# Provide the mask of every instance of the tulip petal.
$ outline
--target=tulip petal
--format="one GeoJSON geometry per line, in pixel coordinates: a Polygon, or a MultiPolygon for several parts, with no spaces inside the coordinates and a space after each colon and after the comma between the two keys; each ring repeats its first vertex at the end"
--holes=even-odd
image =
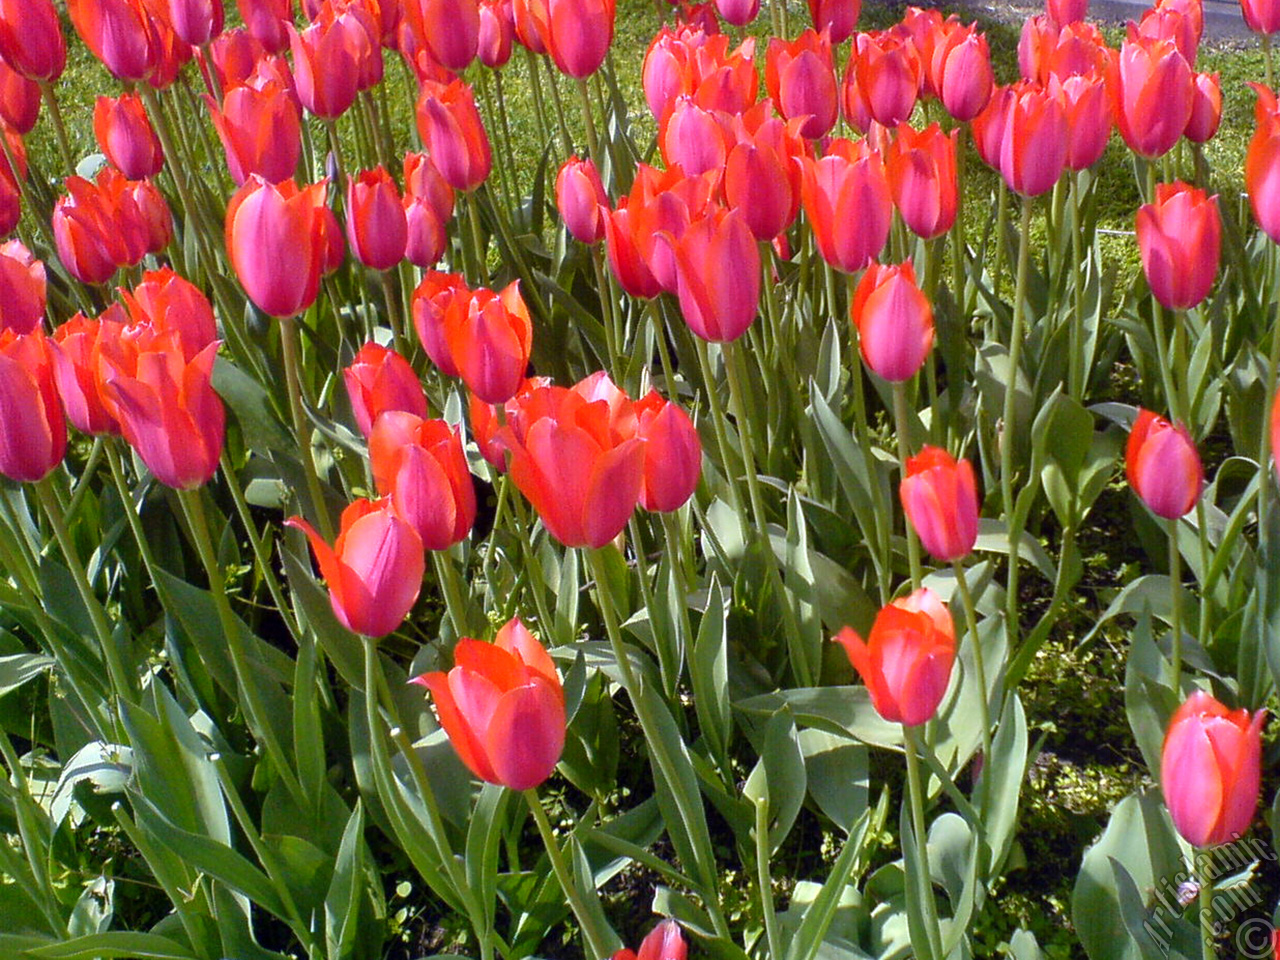
{"type": "Polygon", "coordinates": [[[538,786],[550,776],[563,753],[566,725],[564,703],[551,685],[539,677],[530,683],[507,692],[496,705],[485,739],[486,748],[498,781],[513,790],[527,790],[538,786]]]}
{"type": "Polygon", "coordinates": [[[481,741],[455,702],[448,676],[442,672],[433,672],[420,677],[416,680],[428,687],[432,694],[438,719],[462,762],[478,777],[489,782],[494,782],[494,774],[481,741]]]}
{"type": "Polygon", "coordinates": [[[1192,718],[1172,728],[1164,749],[1161,776],[1163,794],[1172,819],[1185,839],[1195,846],[1203,846],[1208,842],[1221,815],[1224,799],[1223,784],[1212,744],[1201,723],[1192,718]]]}

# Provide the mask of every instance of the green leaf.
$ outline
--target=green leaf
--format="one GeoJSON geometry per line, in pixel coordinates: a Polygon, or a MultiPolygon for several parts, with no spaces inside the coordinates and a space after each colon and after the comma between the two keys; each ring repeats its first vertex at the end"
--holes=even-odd
{"type": "Polygon", "coordinates": [[[985,839],[990,851],[990,861],[983,873],[992,877],[999,875],[1013,841],[1021,791],[1025,778],[1028,759],[1028,731],[1024,712],[1017,692],[1012,692],[1005,704],[1003,713],[992,744],[992,756],[988,761],[983,776],[988,778],[986,804],[984,811],[985,839]]]}
{"type": "Polygon", "coordinates": [[[325,941],[329,960],[343,960],[353,954],[359,927],[358,921],[362,894],[361,876],[363,869],[363,838],[364,818],[362,805],[358,800],[344,830],[328,891],[324,897],[325,941]]]}
{"type": "Polygon", "coordinates": [[[485,912],[486,923],[491,930],[495,921],[499,843],[507,826],[506,806],[512,792],[496,784],[485,784],[473,810],[467,834],[465,863],[468,885],[476,892],[478,901],[485,912]]]}
{"type": "Polygon", "coordinates": [[[26,949],[22,955],[38,960],[104,960],[108,958],[122,958],[126,960],[196,960],[195,955],[178,943],[165,937],[149,933],[114,931],[84,936],[47,946],[26,949]]]}
{"type": "Polygon", "coordinates": [[[897,750],[902,748],[902,726],[884,721],[875,710],[866,686],[798,688],[766,694],[735,702],[735,707],[747,713],[762,716],[772,715],[784,704],[789,706],[799,725],[813,727],[876,746],[897,750]]]}
{"type": "Polygon", "coordinates": [[[860,859],[859,855],[872,820],[870,809],[866,809],[848,832],[845,842],[822,887],[805,911],[801,922],[793,937],[789,938],[785,960],[810,960],[818,954],[828,930],[846,892],[857,893],[848,886],[860,859]]]}
{"type": "Polygon", "coordinates": [[[275,453],[297,458],[297,445],[290,431],[273,415],[270,395],[260,384],[225,357],[219,356],[212,371],[212,381],[215,391],[220,395],[237,419],[246,444],[259,456],[270,457],[275,453]]]}
{"type": "Polygon", "coordinates": [[[17,653],[8,655],[0,656],[0,697],[12,692],[44,673],[51,670],[56,662],[52,657],[33,653],[17,653]]]}
{"type": "Polygon", "coordinates": [[[805,758],[808,790],[817,805],[840,829],[849,834],[862,819],[869,803],[869,751],[865,746],[841,736],[813,728],[800,731],[799,742],[805,758]]]}
{"type": "Polygon", "coordinates": [[[797,729],[791,712],[784,707],[767,721],[759,759],[744,788],[744,796],[752,802],[767,801],[770,822],[769,831],[770,852],[775,853],[790,830],[803,802],[807,787],[807,777],[797,729]]]}
{"type": "Polygon", "coordinates": [[[689,667],[695,709],[700,727],[710,746],[712,754],[717,758],[722,767],[727,765],[727,750],[732,727],[729,692],[728,657],[726,627],[727,612],[723,592],[716,577],[713,573],[707,595],[706,608],[699,627],[689,667]]]}

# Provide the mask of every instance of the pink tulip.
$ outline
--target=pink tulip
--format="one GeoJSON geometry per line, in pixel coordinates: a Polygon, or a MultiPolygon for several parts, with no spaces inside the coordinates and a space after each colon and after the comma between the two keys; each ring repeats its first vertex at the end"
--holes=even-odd
{"type": "Polygon", "coordinates": [[[1203,190],[1179,182],[1157,185],[1155,202],[1141,206],[1137,214],[1136,230],[1144,271],[1154,296],[1168,309],[1186,309],[1202,303],[1212,287],[1218,268],[1221,238],[1221,226],[1216,197],[1207,197],[1203,190]]]}
{"type": "Polygon", "coordinates": [[[915,375],[923,364],[933,343],[934,329],[932,310],[927,297],[918,287],[912,263],[908,261],[897,265],[871,264],[858,285],[850,308],[851,318],[858,331],[860,349],[867,366],[879,376],[892,382],[905,381],[915,375]]]}

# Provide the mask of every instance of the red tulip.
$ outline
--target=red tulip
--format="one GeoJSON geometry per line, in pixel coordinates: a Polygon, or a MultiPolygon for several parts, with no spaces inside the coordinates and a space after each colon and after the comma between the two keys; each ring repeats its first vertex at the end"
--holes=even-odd
{"type": "Polygon", "coordinates": [[[644,474],[644,441],[635,436],[635,417],[619,417],[606,399],[590,399],[581,392],[550,386],[525,394],[516,414],[497,435],[510,456],[512,479],[537,511],[548,531],[567,547],[600,547],[612,541],[625,527],[638,502],[644,474]]]}
{"type": "Polygon", "coordinates": [[[635,227],[636,218],[629,207],[629,197],[621,197],[616,208],[605,218],[606,250],[611,270],[623,290],[631,296],[650,299],[659,295],[663,288],[648,267],[641,255],[635,227]]]}
{"type": "Polygon", "coordinates": [[[1072,75],[1105,73],[1109,68],[1113,51],[1108,48],[1100,31],[1092,23],[1076,22],[1060,27],[1045,16],[1036,16],[1025,21],[1018,49],[1020,71],[1023,79],[1045,84],[1052,75],[1063,79],[1072,75]]]}
{"type": "Polygon", "coordinates": [[[1192,143],[1205,143],[1215,135],[1220,124],[1222,111],[1222,93],[1218,74],[1196,73],[1193,78],[1192,110],[1184,135],[1192,143]]]}
{"type": "Polygon", "coordinates": [[[364,265],[374,270],[384,271],[392,268],[404,258],[408,237],[407,220],[401,196],[395,182],[383,166],[379,166],[372,170],[360,172],[348,179],[346,211],[346,235],[353,255],[364,265]]]}
{"type": "Polygon", "coordinates": [[[593,160],[571,157],[562,164],[557,175],[555,188],[557,208],[570,234],[581,243],[590,244],[598,243],[605,235],[604,220],[608,213],[608,198],[593,160]]]}
{"type": "Polygon", "coordinates": [[[998,127],[999,159],[998,168],[1010,188],[1025,197],[1037,196],[1053,188],[1065,166],[1069,137],[1066,114],[1062,101],[1050,92],[1020,81],[1011,87],[1005,96],[993,98],[987,109],[999,111],[987,119],[998,127]]]}
{"type": "Polygon", "coordinates": [[[1255,107],[1256,128],[1247,151],[1244,171],[1246,188],[1255,217],[1263,231],[1275,242],[1280,243],[1280,106],[1274,93],[1262,84],[1250,83],[1258,97],[1255,107]]]}
{"type": "Polygon", "coordinates": [[[802,193],[803,204],[820,253],[827,262],[846,273],[852,273],[862,269],[878,255],[887,241],[893,210],[890,188],[880,155],[870,150],[865,140],[855,143],[843,139],[832,144],[822,160],[805,160],[803,168],[802,193]]]}
{"type": "Polygon", "coordinates": [[[130,291],[120,290],[121,298],[128,311],[131,324],[135,327],[147,327],[157,332],[173,332],[177,337],[184,360],[189,363],[217,339],[216,321],[210,302],[198,288],[169,267],[145,273],[140,282],[130,291]]]}
{"type": "Polygon", "coordinates": [[[216,36],[222,32],[224,21],[223,0],[167,0],[168,21],[176,35],[185,43],[191,46],[201,46],[208,43],[216,36]]]}
{"type": "Polygon", "coordinates": [[[11,330],[19,334],[30,334],[40,327],[46,308],[46,273],[44,265],[18,239],[0,243],[0,330],[11,330]]]}
{"type": "MultiPolygon", "coordinates": [[[[172,217],[167,202],[152,180],[125,181],[121,177],[122,193],[127,195],[132,204],[119,201],[124,215],[129,215],[131,211],[138,221],[137,229],[145,238],[143,253],[159,254],[167,247],[173,238],[172,217]]],[[[125,262],[130,266],[141,259],[139,255],[125,262]]]]}
{"type": "Polygon", "coordinates": [[[1084,19],[1088,11],[1088,0],[1045,0],[1045,8],[1047,16],[1061,27],[1084,19]]]}
{"type": "Polygon", "coordinates": [[[151,125],[139,96],[135,93],[126,93],[117,98],[99,96],[96,101],[93,120],[94,133],[100,148],[107,157],[129,180],[140,180],[157,174],[164,164],[164,155],[160,142],[151,125]]]}
{"type": "Polygon", "coordinates": [[[1171,184],[1159,184],[1156,189],[1156,201],[1141,206],[1136,217],[1136,232],[1145,274],[1154,296],[1168,309],[1185,309],[1198,305],[1210,292],[1217,272],[1220,248],[1221,226],[1216,197],[1207,197],[1203,191],[1179,181],[1171,184]]]}
{"type": "MultiPolygon", "coordinates": [[[[643,940],[638,954],[627,948],[620,949],[613,954],[611,960],[687,960],[687,945],[682,935],[679,924],[675,920],[667,919],[660,922],[643,940]]],[[[855,7],[859,0],[854,0],[855,7]]]]}
{"type": "Polygon", "coordinates": [[[659,122],[659,143],[665,165],[669,168],[677,166],[686,174],[694,177],[722,169],[733,140],[731,125],[732,117],[725,112],[702,108],[689,96],[681,95],[669,107],[659,122]]]}
{"type": "Polygon", "coordinates": [[[406,258],[422,269],[429,270],[441,259],[448,241],[446,228],[453,211],[455,193],[426,154],[407,154],[404,163],[404,191],[403,200],[407,229],[406,258]]]}
{"type": "Polygon", "coordinates": [[[329,590],[332,609],[337,618],[349,631],[371,637],[381,637],[394,631],[403,621],[417,599],[425,569],[425,557],[420,539],[409,524],[396,514],[387,501],[356,500],[343,511],[337,540],[332,547],[301,516],[290,517],[285,524],[302,530],[307,536],[329,590]]]}
{"type": "Polygon", "coordinates": [[[896,135],[887,153],[886,166],[893,198],[908,228],[922,238],[931,239],[946,233],[954,223],[957,207],[956,153],[957,135],[955,131],[946,136],[936,122],[920,133],[904,123],[896,127],[896,135]]]}
{"type": "Polygon", "coordinates": [[[791,43],[773,37],[767,47],[765,78],[770,97],[784,119],[805,119],[800,131],[802,136],[813,140],[831,131],[838,114],[838,93],[829,37],[809,29],[791,43]]]}
{"type": "MultiPolygon", "coordinates": [[[[1272,0],[1241,0],[1241,9],[1246,25],[1255,32],[1268,35],[1280,31],[1280,4],[1272,0]]],[[[0,47],[0,53],[4,48],[0,47]]]]}
{"type": "Polygon", "coordinates": [[[105,167],[95,183],[73,176],[66,180],[67,193],[56,201],[52,218],[52,227],[59,257],[72,276],[84,283],[102,283],[110,279],[119,267],[140,261],[147,251],[150,237],[133,197],[124,193],[122,176],[105,167]]]}
{"type": "Polygon", "coordinates": [[[25,149],[20,136],[0,123],[0,136],[4,137],[17,164],[16,172],[10,165],[4,155],[0,152],[0,237],[7,235],[15,229],[20,219],[22,211],[20,181],[25,179],[27,170],[25,149]]]}
{"type": "Polygon", "coordinates": [[[293,17],[292,0],[237,0],[237,7],[247,30],[270,53],[280,53],[289,46],[289,36],[287,28],[293,17]]]}
{"type": "Polygon", "coordinates": [[[158,30],[141,0],[67,0],[67,10],[74,28],[91,51],[119,81],[137,81],[149,79],[156,69],[163,51],[158,30]]]}
{"type": "Polygon", "coordinates": [[[1185,426],[1172,423],[1144,408],[1138,412],[1126,446],[1126,474],[1131,487],[1154,514],[1166,519],[1177,519],[1188,513],[1198,500],[1203,482],[1203,468],[1193,440],[1185,426]]]}
{"type": "Polygon", "coordinates": [[[146,82],[156,90],[164,90],[175,82],[183,66],[193,58],[195,49],[181,40],[173,30],[162,7],[163,0],[141,0],[143,7],[147,9],[155,37],[153,49],[155,66],[146,82]]]}
{"type": "Polygon", "coordinates": [[[466,538],[474,524],[476,509],[475,492],[459,432],[442,420],[429,420],[401,410],[385,410],[377,419],[369,436],[369,460],[379,495],[390,496],[394,511],[412,526],[427,550],[444,550],[466,538]]]}
{"type": "Polygon", "coordinates": [[[269,183],[278,183],[293,178],[301,155],[301,120],[298,106],[291,92],[280,81],[256,74],[257,82],[234,87],[226,92],[220,109],[212,97],[205,97],[213,123],[224,148],[228,168],[235,183],[241,187],[254,173],[269,183]]]}
{"type": "Polygon", "coordinates": [[[418,28],[421,40],[433,59],[449,70],[459,73],[465,70],[477,54],[481,20],[478,0],[409,0],[405,5],[409,22],[418,28]]]}
{"type": "Polygon", "coordinates": [[[411,307],[415,329],[428,356],[439,370],[446,376],[457,377],[461,374],[451,354],[444,322],[445,316],[455,299],[470,300],[471,292],[461,274],[448,274],[429,270],[412,294],[411,307]]]}
{"type": "Polygon", "coordinates": [[[745,26],[753,21],[759,13],[760,7],[760,0],[715,0],[715,7],[720,16],[727,22],[736,26],[745,26]]]}
{"type": "Polygon", "coordinates": [[[814,30],[821,32],[825,29],[829,32],[830,39],[833,44],[842,43],[852,35],[860,12],[861,0],[807,0],[814,30]]]}
{"type": "Polygon", "coordinates": [[[404,411],[426,419],[428,411],[427,401],[417,376],[406,359],[394,350],[371,341],[363,346],[354,357],[352,363],[343,370],[343,376],[353,413],[361,434],[368,439],[380,414],[389,410],[404,411]]]}
{"type": "Polygon", "coordinates": [[[1192,111],[1192,70],[1171,39],[1158,40],[1142,39],[1124,43],[1113,63],[1109,84],[1113,99],[1113,110],[1121,134],[1132,150],[1149,159],[1161,156],[1174,146],[1185,130],[1192,111]]]}
{"type": "Polygon", "coordinates": [[[915,375],[923,364],[933,343],[934,327],[932,312],[928,297],[918,288],[912,263],[908,261],[895,265],[871,264],[857,287],[850,309],[852,319],[858,331],[861,354],[868,367],[883,379],[893,382],[905,381],[915,375]]]}
{"type": "Polygon", "coordinates": [[[532,343],[532,326],[527,308],[519,292],[519,281],[514,281],[500,293],[484,289],[473,291],[467,296],[454,296],[443,313],[441,327],[450,360],[470,390],[487,403],[502,403],[512,397],[524,379],[532,343]]]}
{"type": "Polygon", "coordinates": [[[916,456],[908,459],[899,491],[904,510],[926,550],[942,563],[955,561],[972,551],[978,532],[979,505],[973,468],[967,459],[956,460],[945,449],[926,445],[916,456]]]}
{"type": "Polygon", "coordinates": [[[978,31],[974,25],[962,26],[956,23],[935,43],[928,69],[931,85],[947,111],[956,121],[969,122],[984,109],[991,96],[993,85],[993,75],[986,36],[978,31]]]}
{"type": "Polygon", "coordinates": [[[436,166],[448,184],[455,189],[468,192],[479,186],[489,176],[492,161],[489,141],[475,103],[471,88],[459,79],[447,85],[424,81],[417,105],[417,124],[421,139],[436,166]]]}
{"type": "Polygon", "coordinates": [[[1272,403],[1270,433],[1270,441],[1273,463],[1280,472],[1280,390],[1277,390],[1276,396],[1272,403]]]}
{"type": "Polygon", "coordinates": [[[678,509],[693,495],[701,475],[701,442],[696,429],[684,410],[655,391],[651,392],[634,404],[637,421],[636,435],[645,441],[644,469],[639,501],[643,508],[652,512],[670,512],[678,509]]]}
{"type": "Polygon", "coordinates": [[[534,789],[553,773],[563,751],[567,723],[562,685],[551,657],[517,618],[502,627],[493,644],[463,637],[454,648],[455,667],[450,671],[426,673],[412,680],[432,691],[439,720],[463,763],[480,779],[516,790],[534,789]]]}
{"type": "Polygon", "coordinates": [[[864,132],[868,132],[872,119],[889,128],[909,118],[917,100],[923,71],[918,53],[909,36],[897,31],[881,31],[873,33],[860,33],[856,35],[844,79],[842,102],[845,119],[864,132]]]}
{"type": "Polygon", "coordinates": [[[721,343],[735,340],[745,332],[757,314],[760,292],[760,256],[755,240],[739,212],[720,208],[710,210],[692,223],[679,239],[666,238],[676,261],[679,301],[682,314],[692,330],[704,340],[721,343]]]}
{"type": "Polygon", "coordinates": [[[547,0],[513,0],[512,5],[513,20],[516,39],[532,53],[539,55],[547,53],[548,21],[549,17],[547,0]]]}
{"type": "Polygon", "coordinates": [[[30,133],[37,123],[41,101],[41,92],[38,84],[10,67],[4,59],[0,57],[0,124],[6,125],[16,133],[22,135],[30,133]]]}
{"type": "Polygon", "coordinates": [[[0,330],[0,411],[4,414],[0,427],[0,473],[18,482],[36,482],[47,476],[63,459],[67,443],[65,421],[54,380],[52,355],[43,331],[22,335],[10,328],[0,330]]]}
{"type": "Polygon", "coordinates": [[[57,11],[51,0],[0,0],[0,58],[25,77],[38,81],[53,81],[58,79],[65,68],[66,48],[57,11]]]}
{"type": "Polygon", "coordinates": [[[229,202],[226,218],[226,243],[229,259],[248,295],[263,312],[276,317],[294,317],[312,304],[317,296],[322,262],[325,253],[322,214],[325,208],[326,180],[300,190],[291,179],[274,186],[255,174],[251,176],[229,202]]]}
{"type": "MultiPolygon", "coordinates": [[[[501,473],[506,471],[506,449],[499,436],[500,426],[496,405],[487,404],[472,393],[469,397],[468,408],[473,436],[480,452],[488,463],[501,473]]],[[[511,420],[519,414],[529,393],[553,385],[549,377],[532,377],[526,379],[517,390],[515,396],[503,404],[504,422],[511,420]]]]}
{"type": "Polygon", "coordinates": [[[613,38],[615,19],[615,0],[546,0],[547,18],[547,31],[545,35],[546,49],[558,69],[567,76],[582,79],[594,73],[602,64],[613,38]]]}
{"type": "Polygon", "coordinates": [[[482,63],[491,69],[499,69],[507,64],[511,57],[514,38],[514,22],[511,6],[511,0],[481,0],[479,11],[479,26],[477,54],[482,63]]]}
{"type": "Polygon", "coordinates": [[[1127,27],[1127,37],[1128,41],[1171,39],[1190,67],[1194,68],[1199,44],[1203,31],[1203,0],[1156,0],[1153,6],[1144,11],[1138,23],[1129,20],[1127,27]]]}
{"type": "Polygon", "coordinates": [[[1160,775],[1162,792],[1175,828],[1186,841],[1196,847],[1209,847],[1235,840],[1248,829],[1258,804],[1260,784],[1261,729],[1267,711],[1259,710],[1251,717],[1247,710],[1230,711],[1206,691],[1197,690],[1173,714],[1163,743],[1160,775]]]}
{"type": "Polygon", "coordinates": [[[701,176],[687,176],[677,164],[662,172],[640,163],[626,206],[632,238],[646,267],[662,288],[676,296],[679,291],[679,279],[673,241],[679,240],[692,222],[705,216],[712,205],[712,195],[719,192],[719,173],[710,171],[701,176]]]}
{"type": "Polygon", "coordinates": [[[297,93],[302,103],[311,114],[331,121],[342,115],[353,104],[360,87],[361,58],[373,56],[367,36],[361,42],[358,33],[351,30],[332,16],[327,16],[311,24],[300,33],[289,23],[288,28],[297,93]]]}
{"type": "Polygon", "coordinates": [[[932,590],[924,588],[882,607],[865,642],[848,626],[833,639],[841,644],[869,690],[874,708],[884,720],[915,726],[926,722],[934,716],[949,684],[956,648],[954,626],[949,610],[932,590]]]}
{"type": "Polygon", "coordinates": [[[1060,99],[1065,113],[1068,132],[1068,141],[1065,167],[1077,172],[1092,166],[1105,151],[1112,127],[1111,105],[1107,94],[1104,79],[1097,75],[1073,75],[1061,80],[1055,75],[1050,77],[1048,87],[1049,94],[1060,99]]]}
{"type": "Polygon", "coordinates": [[[799,131],[801,119],[785,123],[774,117],[764,117],[753,131],[744,123],[738,124],[738,141],[731,150],[726,161],[723,184],[727,205],[742,212],[749,229],[758,241],[771,241],[792,225],[799,210],[802,186],[801,162],[806,155],[805,145],[799,131]]]}
{"type": "Polygon", "coordinates": [[[50,341],[54,363],[54,377],[67,418],[76,429],[85,434],[119,434],[121,429],[103,399],[101,384],[101,346],[103,342],[118,343],[123,339],[127,318],[119,304],[114,304],[99,317],[91,320],[78,314],[55,330],[50,341]]]}

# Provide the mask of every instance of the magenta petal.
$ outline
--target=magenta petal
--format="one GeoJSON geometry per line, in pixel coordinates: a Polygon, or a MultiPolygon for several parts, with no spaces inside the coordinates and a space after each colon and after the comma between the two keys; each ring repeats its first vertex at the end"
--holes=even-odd
{"type": "Polygon", "coordinates": [[[549,683],[537,678],[530,684],[512,689],[504,694],[495,709],[485,739],[488,754],[498,781],[515,790],[529,790],[539,785],[551,775],[563,752],[566,724],[566,718],[563,703],[549,683]]]}

